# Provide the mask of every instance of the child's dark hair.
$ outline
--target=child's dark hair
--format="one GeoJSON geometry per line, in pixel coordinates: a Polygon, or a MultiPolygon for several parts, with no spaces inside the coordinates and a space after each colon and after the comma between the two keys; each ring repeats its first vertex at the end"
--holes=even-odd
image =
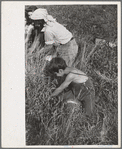
{"type": "Polygon", "coordinates": [[[50,73],[59,72],[59,69],[63,69],[63,70],[67,67],[66,63],[64,59],[60,57],[56,57],[54,58],[50,61],[50,62],[48,66],[48,68],[47,68],[50,73]]]}
{"type": "Polygon", "coordinates": [[[39,8],[36,8],[38,7],[31,5],[33,6],[29,6],[28,8],[25,9],[29,12],[30,11],[34,11],[39,8]]]}

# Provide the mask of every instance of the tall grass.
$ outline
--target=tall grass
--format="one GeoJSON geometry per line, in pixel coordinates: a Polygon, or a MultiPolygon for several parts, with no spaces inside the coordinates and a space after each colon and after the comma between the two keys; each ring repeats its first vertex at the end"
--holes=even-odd
{"type": "MultiPolygon", "coordinates": [[[[83,71],[92,78],[94,85],[96,95],[95,104],[95,115],[92,117],[86,117],[82,111],[82,105],[76,105],[71,103],[67,103],[63,98],[63,93],[57,97],[50,98],[51,93],[54,91],[57,85],[55,79],[52,80],[49,76],[45,75],[44,66],[46,65],[45,58],[49,51],[45,52],[44,48],[40,45],[38,41],[39,37],[35,37],[35,41],[30,46],[26,44],[26,62],[25,66],[26,70],[25,78],[26,88],[25,86],[26,106],[26,144],[29,145],[118,145],[118,99],[117,92],[118,94],[117,73],[117,47],[113,48],[109,47],[108,43],[95,45],[89,35],[85,35],[77,40],[80,45],[79,52],[75,62],[75,67],[83,71]]],[[[53,9],[53,7],[49,7],[49,11],[53,9]]],[[[62,8],[64,9],[64,5],[62,8]]]]}

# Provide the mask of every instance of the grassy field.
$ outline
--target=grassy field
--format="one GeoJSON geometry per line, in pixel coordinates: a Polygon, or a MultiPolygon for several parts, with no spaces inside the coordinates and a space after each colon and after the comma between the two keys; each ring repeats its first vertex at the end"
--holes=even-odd
{"type": "Polygon", "coordinates": [[[91,77],[93,81],[96,95],[95,104],[95,117],[88,118],[84,116],[81,110],[82,107],[71,105],[73,104],[67,104],[63,99],[63,92],[60,97],[54,98],[49,101],[50,95],[55,88],[56,88],[55,81],[46,76],[44,71],[41,70],[45,64],[45,58],[46,54],[42,46],[38,46],[38,40],[36,39],[29,49],[26,45],[26,62],[25,66],[26,70],[26,74],[25,81],[26,85],[25,89],[26,103],[26,144],[29,145],[118,145],[118,89],[117,78],[118,74],[117,51],[117,46],[113,48],[109,46],[109,42],[114,42],[117,38],[117,7],[114,5],[73,5],[67,6],[59,5],[51,6],[43,6],[58,22],[66,26],[73,34],[79,46],[79,53],[75,63],[77,68],[84,71],[87,75],[91,77]],[[106,43],[96,45],[95,40],[96,38],[105,39],[106,43]],[[93,126],[94,119],[96,124],[93,126]],[[32,49],[33,53],[29,54],[32,49]]]}

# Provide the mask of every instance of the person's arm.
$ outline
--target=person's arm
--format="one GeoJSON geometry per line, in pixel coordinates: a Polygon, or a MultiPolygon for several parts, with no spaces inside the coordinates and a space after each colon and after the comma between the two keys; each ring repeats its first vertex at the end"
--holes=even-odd
{"type": "Polygon", "coordinates": [[[55,43],[54,40],[54,36],[52,32],[48,30],[47,29],[44,33],[45,41],[45,46],[44,47],[46,51],[48,51],[52,48],[55,43]]]}
{"type": "Polygon", "coordinates": [[[59,86],[61,87],[59,87],[52,93],[51,97],[57,96],[60,92],[61,93],[67,86],[68,88],[68,85],[72,82],[73,78],[71,74],[69,74],[66,78],[64,82],[59,86]]]}
{"type": "Polygon", "coordinates": [[[29,40],[32,33],[32,31],[34,28],[34,26],[30,24],[28,28],[27,35],[25,41],[26,44],[29,40]]]}

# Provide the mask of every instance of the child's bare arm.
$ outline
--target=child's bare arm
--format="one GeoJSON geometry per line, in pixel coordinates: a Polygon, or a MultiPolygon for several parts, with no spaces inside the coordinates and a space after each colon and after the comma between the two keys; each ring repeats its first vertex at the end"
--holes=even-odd
{"type": "Polygon", "coordinates": [[[72,75],[69,74],[65,80],[60,86],[61,87],[59,87],[52,93],[51,97],[56,96],[60,93],[67,87],[68,87],[68,86],[72,81],[73,80],[72,75]]]}

